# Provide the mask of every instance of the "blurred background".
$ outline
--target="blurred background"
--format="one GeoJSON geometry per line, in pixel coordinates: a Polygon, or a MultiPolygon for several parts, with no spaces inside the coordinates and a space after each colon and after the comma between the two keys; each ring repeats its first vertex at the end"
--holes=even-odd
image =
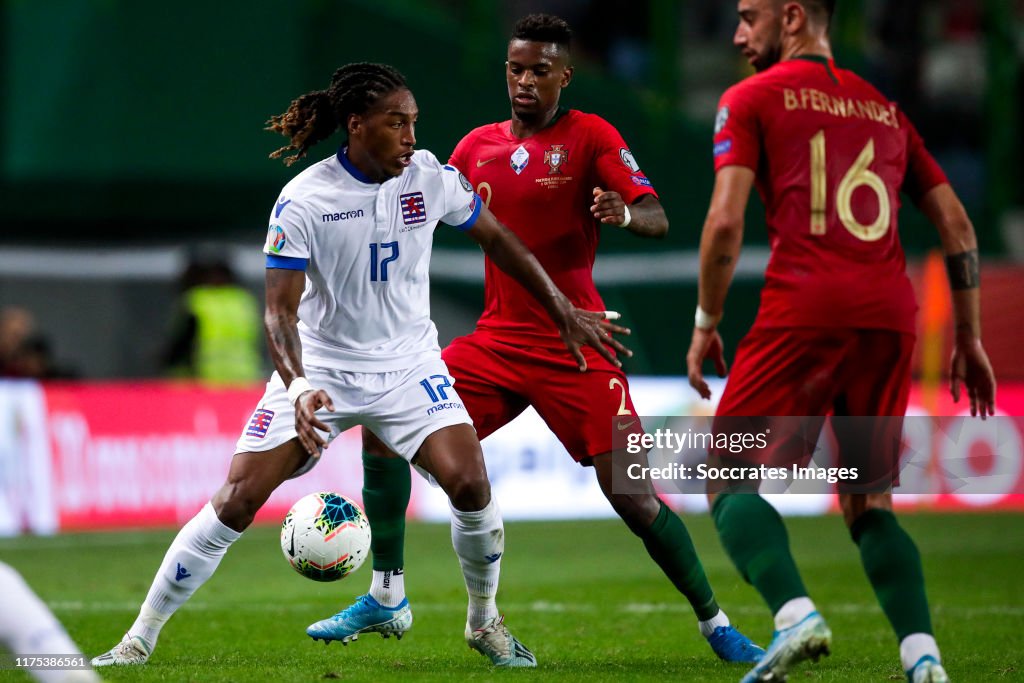
{"type": "MultiPolygon", "coordinates": [[[[502,68],[512,23],[528,12],[560,13],[576,28],[576,78],[563,95],[562,104],[601,115],[618,127],[661,196],[672,225],[666,241],[644,241],[611,229],[603,232],[596,277],[608,307],[620,311],[633,330],[630,376],[677,377],[682,374],[696,297],[697,243],[713,180],[711,141],[716,102],[723,90],[750,72],[732,44],[736,4],[730,0],[633,0],[627,3],[593,0],[298,0],[285,4],[247,0],[140,2],[124,0],[1,0],[0,10],[0,192],[7,234],[0,258],[0,370],[9,377],[96,382],[197,378],[259,388],[270,368],[261,337],[263,246],[268,214],[281,186],[307,163],[333,153],[333,143],[323,143],[295,168],[267,158],[283,141],[262,126],[299,94],[326,86],[335,67],[350,61],[385,61],[404,71],[420,104],[419,145],[445,159],[459,138],[474,127],[510,115],[502,68]]],[[[982,253],[985,343],[1003,387],[1024,379],[1024,357],[1017,348],[1024,323],[1024,187],[1021,182],[1024,37],[1024,1],[1013,0],[841,0],[832,33],[838,62],[863,74],[910,114],[974,218],[982,253]]],[[[900,231],[922,307],[918,373],[923,410],[937,411],[951,328],[948,295],[935,232],[910,205],[901,211],[900,231]]],[[[483,257],[469,240],[443,228],[434,239],[432,310],[443,343],[472,329],[482,307],[483,257]]],[[[754,318],[767,250],[762,210],[756,200],[750,208],[745,249],[722,328],[729,355],[754,318]]],[[[85,404],[121,411],[124,396],[85,397],[82,385],[44,384],[40,411],[53,417],[54,406],[85,404]]],[[[234,421],[220,426],[235,435],[253,401],[247,392],[234,421]]],[[[233,437],[216,442],[229,454],[233,437]]],[[[192,415],[201,432],[210,426],[192,415]]]]}
{"type": "MultiPolygon", "coordinates": [[[[30,372],[85,378],[141,378],[165,375],[187,266],[194,260],[230,266],[241,284],[262,301],[262,245],[268,212],[281,186],[308,162],[290,169],[266,156],[282,142],[262,126],[300,93],[326,86],[334,67],[353,60],[390,62],[406,74],[421,106],[419,144],[445,159],[460,137],[477,125],[509,117],[502,62],[511,25],[523,14],[541,10],[562,14],[576,29],[576,79],[562,97],[568,106],[601,114],[619,128],[662,197],[672,225],[664,242],[644,241],[606,229],[598,263],[599,286],[610,308],[622,311],[633,329],[633,374],[680,374],[695,300],[696,248],[712,182],[711,129],[718,96],[748,70],[731,43],[736,7],[730,0],[634,0],[623,13],[622,3],[603,0],[301,0],[289,3],[180,0],[172,4],[110,0],[3,1],[0,5],[0,185],[8,235],[0,255],[0,303],[23,308],[32,317],[34,354],[48,357],[49,371],[35,363],[30,372]]],[[[1024,2],[1016,0],[842,0],[833,30],[838,61],[868,77],[909,113],[964,200],[975,222],[984,258],[986,341],[1001,377],[1024,377],[1024,359],[1012,347],[1022,316],[1015,301],[1024,251],[1024,188],[1020,178],[1024,2]]],[[[451,231],[439,230],[436,239],[434,312],[443,342],[470,329],[482,307],[482,265],[475,245],[451,231]]],[[[724,323],[725,338],[734,345],[753,318],[766,251],[762,212],[757,204],[750,211],[746,256],[724,323]]],[[[937,242],[934,232],[911,206],[901,214],[901,236],[914,267],[937,242]]],[[[310,161],[331,154],[333,140],[310,153],[310,161]]]]}

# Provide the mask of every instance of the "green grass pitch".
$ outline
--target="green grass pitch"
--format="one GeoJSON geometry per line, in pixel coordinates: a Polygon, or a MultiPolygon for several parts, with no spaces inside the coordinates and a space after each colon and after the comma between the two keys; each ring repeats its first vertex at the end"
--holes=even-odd
{"type": "MultiPolygon", "coordinates": [[[[294,574],[281,555],[276,528],[253,528],[229,552],[217,573],[166,626],[154,656],[145,667],[102,671],[106,680],[119,681],[528,680],[657,680],[738,681],[747,667],[719,663],[699,635],[689,608],[644,553],[642,545],[617,521],[509,523],[499,605],[514,633],[537,654],[541,666],[535,671],[497,671],[463,643],[464,591],[446,525],[412,524],[408,530],[407,585],[416,625],[401,642],[370,633],[351,645],[313,643],[303,628],[346,605],[369,586],[369,564],[341,582],[320,585],[294,574]]],[[[1015,514],[919,514],[900,517],[921,548],[937,637],[953,681],[1007,681],[1024,679],[1024,587],[1024,516],[1015,514]]],[[[174,531],[86,534],[0,540],[0,557],[16,567],[52,607],[87,655],[93,656],[111,647],[130,625],[174,531]]],[[[793,549],[810,592],[834,631],[833,655],[790,676],[795,681],[902,681],[895,640],[859,565],[858,555],[839,517],[787,519],[793,549]]],[[[771,637],[771,619],[755,591],[740,579],[722,551],[708,516],[687,516],[687,523],[720,601],[737,625],[762,645],[771,637]]],[[[0,678],[14,680],[23,675],[6,671],[0,678]]]]}

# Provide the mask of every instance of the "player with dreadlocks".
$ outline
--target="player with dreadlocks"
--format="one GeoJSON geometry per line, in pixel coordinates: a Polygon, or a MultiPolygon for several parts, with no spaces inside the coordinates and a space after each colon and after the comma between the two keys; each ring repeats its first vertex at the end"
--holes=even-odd
{"type": "MultiPolygon", "coordinates": [[[[582,369],[585,365],[581,347],[587,344],[612,363],[615,359],[604,344],[626,351],[610,334],[621,330],[598,314],[577,310],[553,283],[523,244],[497,221],[456,168],[442,165],[429,151],[414,151],[417,104],[402,75],[388,65],[357,63],[336,70],[329,89],[299,96],[284,114],[271,118],[268,129],[287,135],[291,143],[270,156],[292,163],[341,127],[348,140],[335,154],[307,168],[285,186],[271,211],[266,246],[266,335],[276,370],[238,442],[225,484],[173,540],[136,620],[117,647],[93,660],[93,665],[142,664],[150,657],[165,622],[214,572],[228,548],[251,523],[257,511],[280,484],[311,469],[334,436],[358,424],[372,429],[392,450],[433,477],[450,498],[453,540],[474,609],[469,611],[465,635],[469,645],[502,667],[535,667],[534,655],[509,633],[494,605],[504,541],[502,519],[491,494],[479,441],[441,355],[435,327],[429,317],[428,269],[434,229],[442,222],[465,233],[542,304],[582,369]]],[[[402,633],[409,625],[395,621],[393,632],[402,633]]]]}

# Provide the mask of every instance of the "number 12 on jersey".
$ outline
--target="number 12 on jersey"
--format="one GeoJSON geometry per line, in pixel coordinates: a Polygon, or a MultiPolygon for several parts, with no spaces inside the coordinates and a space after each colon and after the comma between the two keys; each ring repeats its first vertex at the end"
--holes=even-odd
{"type": "MultiPolygon", "coordinates": [[[[873,138],[869,140],[857,158],[839,182],[835,195],[836,210],[841,223],[852,235],[863,241],[876,241],[885,235],[889,228],[891,220],[891,205],[888,191],[881,177],[868,168],[875,159],[875,146],[873,138]],[[871,225],[861,224],[854,215],[852,203],[854,191],[863,186],[875,192],[878,202],[878,215],[871,225]]],[[[826,142],[824,130],[819,130],[810,140],[811,187],[810,192],[810,232],[814,235],[824,235],[826,231],[827,188],[826,165],[826,142]]]]}
{"type": "Polygon", "coordinates": [[[388,281],[388,265],[399,257],[399,247],[397,241],[383,243],[372,243],[369,245],[370,251],[370,282],[384,281],[388,281]],[[385,250],[391,251],[389,255],[383,256],[385,250]]]}

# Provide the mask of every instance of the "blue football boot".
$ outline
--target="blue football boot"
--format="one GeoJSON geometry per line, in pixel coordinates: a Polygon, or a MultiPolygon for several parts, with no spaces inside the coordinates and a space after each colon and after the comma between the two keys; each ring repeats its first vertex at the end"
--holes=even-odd
{"type": "Polygon", "coordinates": [[[731,625],[716,627],[711,635],[707,637],[707,641],[717,656],[724,661],[729,662],[758,663],[766,653],[764,649],[754,643],[747,637],[731,625]]]}
{"type": "Polygon", "coordinates": [[[344,644],[357,639],[360,633],[371,632],[378,632],[385,638],[395,635],[399,639],[411,628],[413,619],[411,610],[407,599],[403,599],[399,605],[393,608],[383,607],[368,593],[357,598],[354,604],[333,616],[310,625],[306,630],[307,634],[315,640],[323,640],[327,645],[330,641],[339,640],[344,644]]]}
{"type": "Polygon", "coordinates": [[[759,663],[741,679],[741,683],[751,683],[767,681],[785,681],[790,670],[795,664],[808,659],[816,661],[823,655],[829,655],[832,635],[825,621],[819,612],[815,611],[793,626],[774,633],[773,639],[759,663]]]}

